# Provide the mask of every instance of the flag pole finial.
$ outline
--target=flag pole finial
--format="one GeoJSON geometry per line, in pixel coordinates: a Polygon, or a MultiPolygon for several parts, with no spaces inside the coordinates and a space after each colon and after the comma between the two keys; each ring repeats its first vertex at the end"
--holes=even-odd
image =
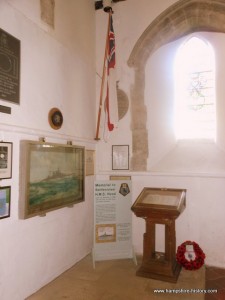
{"type": "Polygon", "coordinates": [[[103,0],[103,10],[108,13],[110,12],[114,12],[112,10],[112,1],[110,0],[103,0]]]}

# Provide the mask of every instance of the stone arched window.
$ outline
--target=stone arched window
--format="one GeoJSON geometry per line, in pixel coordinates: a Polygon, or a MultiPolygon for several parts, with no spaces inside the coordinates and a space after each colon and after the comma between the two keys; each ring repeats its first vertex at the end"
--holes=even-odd
{"type": "Polygon", "coordinates": [[[213,48],[211,46],[207,41],[199,36],[194,35],[185,40],[178,49],[175,60],[174,67],[175,100],[175,131],[177,139],[208,139],[215,140],[216,134],[215,88],[215,60],[213,48]]]}
{"type": "Polygon", "coordinates": [[[131,116],[132,122],[131,126],[132,134],[132,167],[134,171],[143,171],[147,170],[148,148],[147,113],[144,101],[145,79],[145,67],[148,59],[152,53],[162,46],[170,42],[174,41],[191,33],[203,31],[208,32],[221,32],[225,33],[225,24],[224,20],[225,16],[225,4],[224,0],[181,0],[173,4],[155,19],[141,35],[133,49],[127,64],[135,70],[135,80],[131,90],[131,116]]]}

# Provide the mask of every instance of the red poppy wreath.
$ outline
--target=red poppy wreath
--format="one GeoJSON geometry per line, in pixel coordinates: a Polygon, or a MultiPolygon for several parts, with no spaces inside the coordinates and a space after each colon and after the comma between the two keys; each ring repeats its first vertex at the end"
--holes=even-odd
{"type": "Polygon", "coordinates": [[[178,247],[176,255],[177,262],[183,266],[186,270],[197,270],[202,267],[202,266],[204,263],[205,255],[204,253],[197,243],[191,241],[187,241],[183,243],[178,247]]]}

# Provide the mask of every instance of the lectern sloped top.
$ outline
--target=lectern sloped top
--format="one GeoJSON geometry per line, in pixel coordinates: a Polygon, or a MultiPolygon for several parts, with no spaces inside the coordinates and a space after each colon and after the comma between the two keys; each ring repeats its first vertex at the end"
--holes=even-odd
{"type": "Polygon", "coordinates": [[[155,217],[158,215],[168,217],[178,217],[181,212],[185,209],[186,203],[186,189],[177,189],[157,188],[153,188],[145,187],[140,194],[134,203],[131,208],[136,215],[140,217],[155,217]]]}

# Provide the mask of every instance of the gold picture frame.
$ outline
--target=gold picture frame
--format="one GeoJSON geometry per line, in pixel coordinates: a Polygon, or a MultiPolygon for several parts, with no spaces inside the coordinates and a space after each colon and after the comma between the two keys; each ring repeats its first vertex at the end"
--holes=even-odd
{"type": "Polygon", "coordinates": [[[20,178],[20,218],[24,219],[39,215],[45,215],[47,212],[64,207],[69,207],[84,200],[84,186],[85,182],[84,177],[84,166],[85,148],[80,146],[68,145],[31,141],[21,141],[20,146],[21,157],[20,178]]]}
{"type": "Polygon", "coordinates": [[[101,243],[116,242],[116,224],[97,224],[95,230],[96,228],[96,239],[95,237],[96,243],[101,243]]]}

